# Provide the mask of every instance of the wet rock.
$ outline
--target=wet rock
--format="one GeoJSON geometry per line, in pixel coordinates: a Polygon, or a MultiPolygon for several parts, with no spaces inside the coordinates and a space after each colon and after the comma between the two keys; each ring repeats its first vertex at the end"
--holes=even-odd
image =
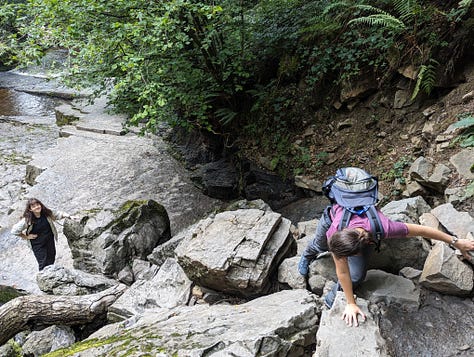
{"type": "Polygon", "coordinates": [[[227,211],[200,221],[192,231],[188,232],[185,238],[175,250],[179,263],[191,279],[200,285],[219,291],[246,296],[254,296],[267,293],[271,290],[272,282],[270,278],[271,273],[275,271],[279,263],[283,258],[294,254],[296,248],[294,240],[290,233],[290,221],[281,217],[279,213],[261,211],[256,209],[227,211]]]}
{"type": "Polygon", "coordinates": [[[294,186],[293,182],[289,180],[284,180],[278,176],[250,165],[250,167],[246,168],[243,181],[244,185],[243,192],[246,199],[252,201],[252,200],[261,199],[265,202],[268,203],[273,210],[277,210],[305,196],[303,190],[294,186]]]}
{"type": "Polygon", "coordinates": [[[203,193],[211,197],[221,199],[228,200],[233,199],[238,197],[239,192],[237,171],[233,164],[225,159],[222,159],[218,161],[205,164],[193,173],[192,180],[202,189],[203,193]]]}

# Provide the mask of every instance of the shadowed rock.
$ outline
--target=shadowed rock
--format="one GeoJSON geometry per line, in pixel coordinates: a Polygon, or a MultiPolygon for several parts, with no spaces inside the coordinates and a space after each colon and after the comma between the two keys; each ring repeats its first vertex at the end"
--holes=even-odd
{"type": "Polygon", "coordinates": [[[170,239],[170,225],[167,213],[163,206],[152,200],[147,201],[128,201],[116,211],[104,210],[92,214],[83,218],[80,223],[73,221],[66,221],[64,227],[64,234],[68,239],[74,261],[74,267],[91,273],[100,273],[110,277],[115,277],[135,259],[145,260],[156,246],[170,239]]]}

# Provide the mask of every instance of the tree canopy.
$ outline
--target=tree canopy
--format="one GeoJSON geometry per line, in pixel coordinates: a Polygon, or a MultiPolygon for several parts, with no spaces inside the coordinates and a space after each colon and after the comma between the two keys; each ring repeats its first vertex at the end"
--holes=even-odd
{"type": "Polygon", "coordinates": [[[258,136],[269,130],[274,138],[267,144],[284,151],[288,135],[299,123],[305,112],[330,106],[339,95],[341,85],[356,78],[367,77],[375,78],[381,86],[390,82],[399,67],[410,64],[417,69],[418,76],[412,97],[432,91],[439,75],[450,76],[467,52],[469,39],[473,26],[472,1],[382,0],[305,1],[301,0],[236,0],[210,1],[178,0],[163,1],[125,0],[21,0],[3,2],[0,13],[0,61],[8,64],[27,63],[41,57],[46,50],[53,48],[67,49],[68,55],[67,81],[76,85],[91,86],[109,94],[117,110],[130,114],[130,124],[143,123],[147,130],[155,130],[160,120],[190,128],[199,128],[230,137],[242,131],[258,136]]]}

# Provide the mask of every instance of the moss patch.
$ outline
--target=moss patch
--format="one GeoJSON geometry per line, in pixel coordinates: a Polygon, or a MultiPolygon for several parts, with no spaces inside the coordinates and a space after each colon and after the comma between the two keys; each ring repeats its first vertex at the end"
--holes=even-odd
{"type": "Polygon", "coordinates": [[[80,342],[73,345],[67,348],[57,350],[53,352],[43,355],[49,357],[63,357],[72,356],[77,353],[85,351],[90,349],[104,346],[121,341],[128,343],[131,343],[132,337],[128,335],[123,335],[121,336],[115,336],[105,339],[93,339],[80,342]]]}
{"type": "Polygon", "coordinates": [[[3,304],[17,297],[26,295],[26,293],[21,292],[11,287],[7,286],[0,286],[0,304],[3,304]]]}

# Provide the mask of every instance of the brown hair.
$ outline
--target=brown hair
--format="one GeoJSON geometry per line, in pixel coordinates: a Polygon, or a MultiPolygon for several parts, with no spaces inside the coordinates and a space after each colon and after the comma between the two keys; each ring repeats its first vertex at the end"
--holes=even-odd
{"type": "Polygon", "coordinates": [[[34,219],[35,218],[33,213],[30,209],[31,205],[35,204],[36,203],[40,204],[41,208],[41,214],[45,215],[47,217],[52,217],[53,215],[52,211],[48,208],[39,200],[35,198],[31,198],[27,200],[26,207],[22,216],[24,218],[25,218],[27,224],[30,225],[33,223],[34,219]]]}
{"type": "Polygon", "coordinates": [[[335,257],[339,258],[344,257],[355,255],[361,252],[362,249],[365,245],[370,244],[371,240],[370,236],[368,232],[364,230],[352,229],[345,229],[335,232],[330,238],[328,243],[329,247],[329,251],[333,253],[335,257]]]}

